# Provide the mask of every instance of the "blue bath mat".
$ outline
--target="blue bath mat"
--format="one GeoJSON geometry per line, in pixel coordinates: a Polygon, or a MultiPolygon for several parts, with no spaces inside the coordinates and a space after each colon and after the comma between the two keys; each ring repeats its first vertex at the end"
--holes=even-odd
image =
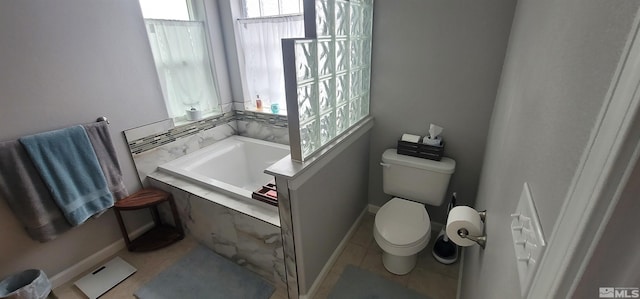
{"type": "Polygon", "coordinates": [[[403,299],[428,299],[428,298],[395,282],[386,279],[378,275],[351,265],[347,265],[343,271],[338,281],[327,298],[334,299],[371,299],[378,298],[382,299],[386,298],[403,299]]]}
{"type": "Polygon", "coordinates": [[[160,273],[133,294],[138,298],[143,299],[206,298],[219,299],[248,298],[269,298],[274,291],[274,287],[261,277],[247,269],[224,258],[209,249],[202,246],[198,246],[178,261],[160,273]]]}

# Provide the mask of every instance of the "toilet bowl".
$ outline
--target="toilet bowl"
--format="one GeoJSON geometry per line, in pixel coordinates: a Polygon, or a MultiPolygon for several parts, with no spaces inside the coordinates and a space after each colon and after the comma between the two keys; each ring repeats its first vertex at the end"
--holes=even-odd
{"type": "Polygon", "coordinates": [[[374,233],[374,239],[383,251],[383,264],[389,272],[399,275],[403,275],[409,273],[415,266],[417,258],[417,254],[425,248],[430,240],[431,230],[430,218],[423,204],[395,197],[381,207],[375,216],[374,233]]]}
{"type": "Polygon", "coordinates": [[[418,253],[425,248],[430,239],[431,231],[430,218],[424,205],[439,206],[443,203],[450,179],[455,170],[455,160],[445,157],[438,161],[399,154],[396,149],[388,149],[383,152],[381,165],[383,169],[383,189],[384,193],[395,197],[381,207],[375,216],[374,239],[384,252],[382,258],[384,266],[389,272],[400,275],[408,274],[415,266],[418,253]]]}

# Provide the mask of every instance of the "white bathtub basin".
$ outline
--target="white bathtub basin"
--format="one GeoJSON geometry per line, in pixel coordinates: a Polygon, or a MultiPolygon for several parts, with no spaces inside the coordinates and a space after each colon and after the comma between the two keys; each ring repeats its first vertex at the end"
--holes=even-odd
{"type": "Polygon", "coordinates": [[[241,199],[251,200],[251,193],[272,180],[272,176],[263,173],[264,169],[283,158],[289,154],[289,147],[285,145],[234,135],[214,144],[159,166],[159,171],[183,178],[205,187],[214,189],[241,199]]]}

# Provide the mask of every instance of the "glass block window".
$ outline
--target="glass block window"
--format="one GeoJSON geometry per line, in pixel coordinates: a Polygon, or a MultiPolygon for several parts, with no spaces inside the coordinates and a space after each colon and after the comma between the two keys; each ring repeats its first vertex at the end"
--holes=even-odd
{"type": "Polygon", "coordinates": [[[305,24],[307,35],[306,39],[283,39],[283,49],[285,73],[285,84],[290,133],[292,159],[303,161],[364,118],[369,115],[369,94],[371,67],[371,43],[373,15],[373,0],[353,0],[349,1],[333,0],[310,0],[315,2],[315,11],[305,11],[305,24]]]}

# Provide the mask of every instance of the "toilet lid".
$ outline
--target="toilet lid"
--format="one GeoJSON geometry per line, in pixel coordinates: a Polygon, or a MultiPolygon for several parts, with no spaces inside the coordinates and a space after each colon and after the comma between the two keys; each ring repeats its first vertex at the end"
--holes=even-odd
{"type": "Polygon", "coordinates": [[[423,204],[418,203],[395,197],[391,200],[382,206],[377,213],[375,219],[375,225],[377,230],[384,239],[393,244],[399,246],[404,246],[412,244],[426,236],[430,228],[430,218],[423,204]]]}

